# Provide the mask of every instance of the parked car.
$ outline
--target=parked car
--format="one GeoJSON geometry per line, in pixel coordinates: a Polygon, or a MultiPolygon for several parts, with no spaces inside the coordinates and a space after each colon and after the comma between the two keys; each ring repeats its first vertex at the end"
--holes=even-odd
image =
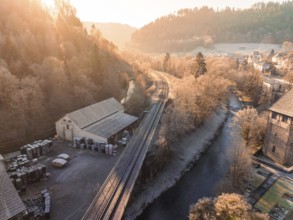
{"type": "Polygon", "coordinates": [[[67,161],[71,158],[70,157],[68,154],[63,153],[57,156],[57,158],[59,158],[63,159],[67,161]]]}
{"type": "Polygon", "coordinates": [[[53,166],[58,167],[60,168],[65,166],[68,162],[67,160],[61,158],[57,158],[53,160],[52,163],[53,166]]]}

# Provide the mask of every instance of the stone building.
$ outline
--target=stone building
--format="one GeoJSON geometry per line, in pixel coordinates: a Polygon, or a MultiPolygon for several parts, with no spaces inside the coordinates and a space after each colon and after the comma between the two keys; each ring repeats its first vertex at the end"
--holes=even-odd
{"type": "Polygon", "coordinates": [[[268,122],[267,130],[263,149],[263,153],[277,163],[282,165],[286,165],[293,166],[293,89],[292,89],[286,93],[269,109],[270,111],[268,122]]]}
{"type": "Polygon", "coordinates": [[[97,141],[102,141],[108,143],[109,139],[113,139],[117,134],[132,125],[138,118],[124,113],[124,108],[118,101],[113,98],[108,99],[100,102],[67,114],[56,122],[56,131],[58,136],[63,139],[70,141],[72,141],[74,137],[81,137],[90,138],[97,141]]]}

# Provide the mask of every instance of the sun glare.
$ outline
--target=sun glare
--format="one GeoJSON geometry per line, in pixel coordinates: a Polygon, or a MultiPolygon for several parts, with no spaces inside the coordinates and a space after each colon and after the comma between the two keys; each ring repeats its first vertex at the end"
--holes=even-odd
{"type": "Polygon", "coordinates": [[[49,8],[54,7],[55,3],[54,4],[54,0],[42,0],[46,6],[51,7],[49,8]]]}

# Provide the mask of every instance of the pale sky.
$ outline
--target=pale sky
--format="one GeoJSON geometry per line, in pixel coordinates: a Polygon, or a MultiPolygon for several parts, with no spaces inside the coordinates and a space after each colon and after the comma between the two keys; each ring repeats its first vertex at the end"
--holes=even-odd
{"type": "MultiPolygon", "coordinates": [[[[71,4],[76,8],[78,17],[83,21],[110,22],[114,22],[128,24],[135,27],[141,27],[162,16],[167,15],[183,8],[190,8],[199,7],[207,5],[207,6],[220,9],[228,6],[232,8],[248,8],[253,4],[259,2],[269,2],[270,0],[200,0],[102,0],[70,0],[71,4]]],[[[271,0],[277,2],[283,2],[283,0],[271,0]]],[[[54,0],[43,0],[46,2],[51,2],[54,0]]]]}

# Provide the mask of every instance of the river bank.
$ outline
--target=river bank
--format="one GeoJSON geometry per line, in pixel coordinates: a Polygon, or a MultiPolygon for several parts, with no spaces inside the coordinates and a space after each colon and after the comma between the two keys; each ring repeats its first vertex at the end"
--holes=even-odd
{"type": "Polygon", "coordinates": [[[225,107],[220,108],[213,114],[210,117],[203,125],[203,126],[194,133],[184,139],[184,141],[179,145],[175,154],[176,155],[168,165],[160,173],[153,181],[136,196],[128,206],[125,213],[124,219],[134,219],[142,213],[144,209],[163,193],[169,189],[176,184],[179,179],[196,163],[204,152],[211,146],[213,142],[220,133],[228,117],[228,109],[225,107]]]}

